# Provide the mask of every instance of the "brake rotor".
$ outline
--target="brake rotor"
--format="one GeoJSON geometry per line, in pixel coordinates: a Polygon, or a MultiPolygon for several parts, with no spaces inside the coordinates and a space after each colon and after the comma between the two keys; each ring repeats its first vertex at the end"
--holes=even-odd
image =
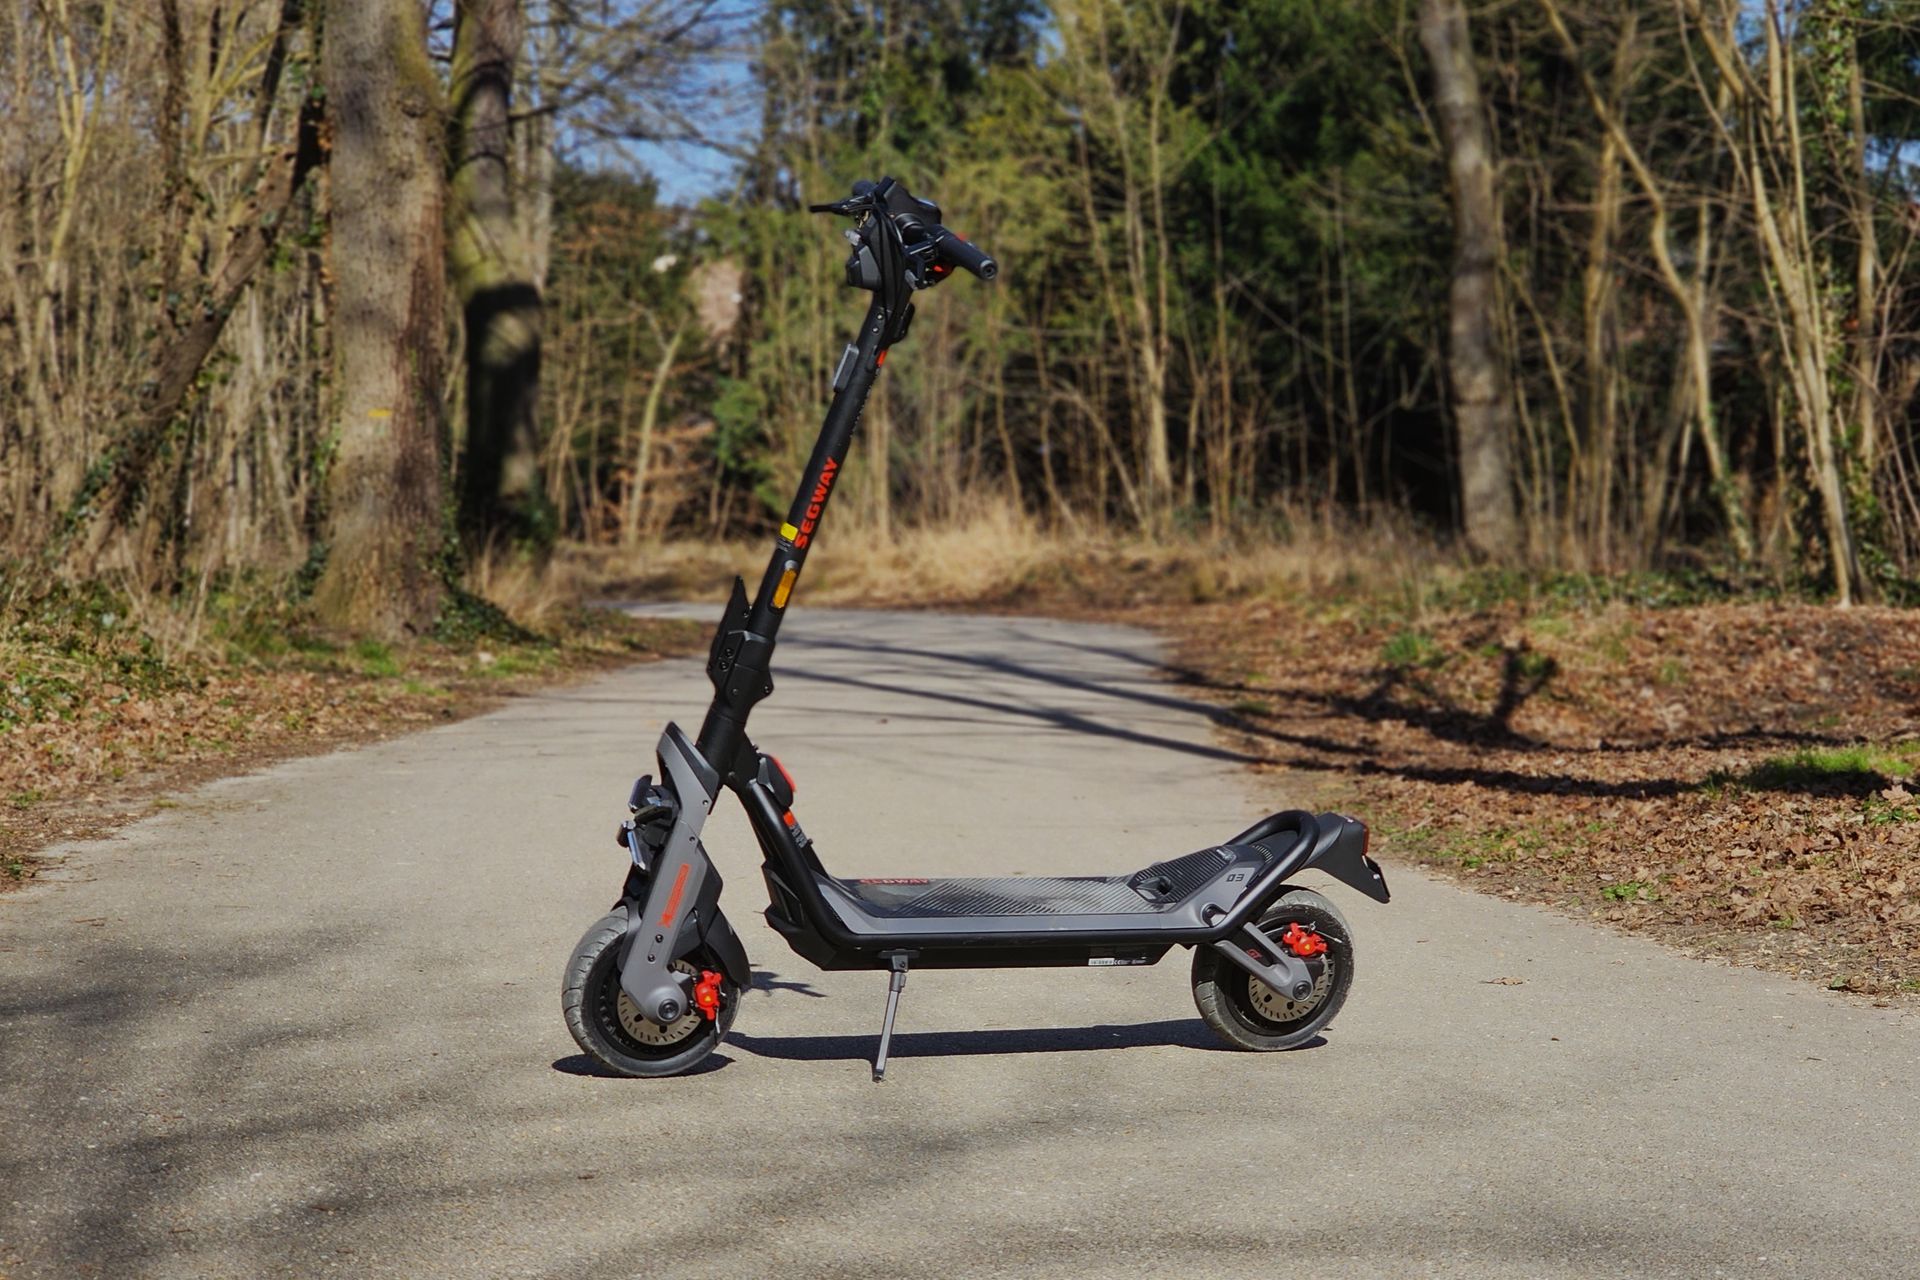
{"type": "MultiPolygon", "coordinates": [[[[625,991],[621,990],[617,997],[616,1013],[623,1030],[640,1043],[656,1047],[674,1044],[686,1038],[701,1026],[703,1017],[699,1009],[690,1004],[687,1012],[670,1024],[662,1024],[645,1018],[625,991]]],[[[697,971],[685,961],[675,961],[671,967],[674,971],[698,976],[697,971]]]]}
{"type": "Polygon", "coordinates": [[[1281,994],[1257,977],[1247,975],[1250,1001],[1255,1012],[1264,1019],[1277,1024],[1296,1022],[1310,1015],[1323,1001],[1332,987],[1336,962],[1334,955],[1329,951],[1316,955],[1322,970],[1307,995],[1297,1000],[1281,994]]]}

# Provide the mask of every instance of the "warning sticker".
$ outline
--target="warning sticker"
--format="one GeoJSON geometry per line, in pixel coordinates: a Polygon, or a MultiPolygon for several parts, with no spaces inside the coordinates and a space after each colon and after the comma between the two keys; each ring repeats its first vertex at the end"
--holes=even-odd
{"type": "Polygon", "coordinates": [[[1139,966],[1151,963],[1147,957],[1139,956],[1095,956],[1089,958],[1087,963],[1089,967],[1139,966]]]}

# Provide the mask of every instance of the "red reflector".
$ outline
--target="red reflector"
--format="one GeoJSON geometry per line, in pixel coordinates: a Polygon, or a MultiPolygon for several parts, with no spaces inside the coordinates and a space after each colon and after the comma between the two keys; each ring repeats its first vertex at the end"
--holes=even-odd
{"type": "Polygon", "coordinates": [[[784,780],[790,791],[797,794],[797,785],[790,773],[776,757],[770,755],[766,758],[771,762],[784,780]]]}
{"type": "Polygon", "coordinates": [[[883,350],[876,356],[876,368],[883,366],[886,360],[887,354],[887,350],[883,350]]]}
{"type": "Polygon", "coordinates": [[[797,826],[797,820],[791,809],[782,815],[784,824],[790,828],[797,826]]]}

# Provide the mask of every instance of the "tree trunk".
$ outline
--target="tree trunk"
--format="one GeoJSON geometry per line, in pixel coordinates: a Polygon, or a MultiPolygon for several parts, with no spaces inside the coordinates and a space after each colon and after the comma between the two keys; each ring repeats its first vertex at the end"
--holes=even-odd
{"type": "Polygon", "coordinates": [[[1484,556],[1509,556],[1520,548],[1508,451],[1515,427],[1512,396],[1497,336],[1501,333],[1497,272],[1500,248],[1491,148],[1463,0],[1420,0],[1420,38],[1432,65],[1434,101],[1450,175],[1455,229],[1455,259],[1450,293],[1448,359],[1452,405],[1458,439],[1462,523],[1468,545],[1484,556]]]}
{"type": "Polygon", "coordinates": [[[423,10],[416,0],[331,0],[325,25],[323,63],[333,138],[331,162],[331,262],[336,291],[334,332],[338,420],[327,482],[327,560],[312,600],[318,616],[332,624],[389,638],[424,633],[435,623],[444,591],[443,428],[441,401],[445,372],[445,117],[437,82],[429,60],[423,10]]]}
{"type": "Polygon", "coordinates": [[[460,470],[460,527],[469,544],[482,547],[499,536],[544,549],[552,540],[553,524],[541,478],[537,413],[541,350],[542,298],[516,215],[510,160],[512,145],[510,110],[516,56],[523,35],[521,0],[459,0],[451,78],[454,148],[449,227],[453,283],[464,314],[466,367],[466,440],[460,470]]]}

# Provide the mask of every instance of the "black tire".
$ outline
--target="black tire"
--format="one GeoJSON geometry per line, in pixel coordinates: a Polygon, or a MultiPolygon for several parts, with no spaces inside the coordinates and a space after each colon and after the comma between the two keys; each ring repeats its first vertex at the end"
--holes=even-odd
{"type": "Polygon", "coordinates": [[[1228,1043],[1245,1050],[1274,1051],[1296,1048],[1313,1039],[1336,1016],[1351,987],[1354,970],[1350,927],[1331,902],[1312,890],[1288,889],[1270,906],[1258,923],[1261,932],[1275,938],[1295,922],[1320,934],[1328,943],[1322,973],[1309,997],[1298,1003],[1281,996],[1209,945],[1196,946],[1192,970],[1192,985],[1196,1005],[1206,1023],[1228,1043]]]}
{"type": "MultiPolygon", "coordinates": [[[[737,1014],[740,992],[735,982],[722,976],[718,1017],[710,1022],[696,1009],[668,1028],[641,1018],[619,983],[619,943],[626,929],[626,911],[617,909],[588,928],[569,960],[563,977],[562,1002],[566,1024],[577,1044],[600,1065],[622,1077],[651,1078],[678,1075],[695,1068],[719,1047],[737,1014]]],[[[694,971],[721,968],[714,958],[695,951],[682,965],[694,971]]]]}

